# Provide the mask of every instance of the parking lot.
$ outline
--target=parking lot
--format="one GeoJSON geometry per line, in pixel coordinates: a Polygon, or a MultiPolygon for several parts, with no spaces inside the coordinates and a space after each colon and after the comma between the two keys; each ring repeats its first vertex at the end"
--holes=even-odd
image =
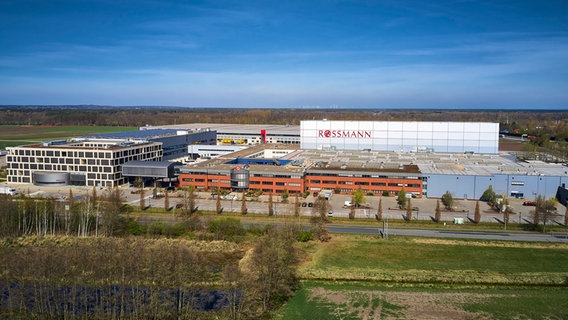
{"type": "MultiPolygon", "coordinates": [[[[391,219],[403,219],[407,211],[399,209],[395,197],[365,196],[366,207],[355,209],[355,218],[372,218],[376,214],[379,203],[382,199],[383,217],[391,219]]],[[[20,193],[66,200],[71,190],[75,198],[92,192],[92,187],[65,186],[55,187],[40,187],[32,185],[13,186],[20,193]]],[[[453,211],[442,210],[442,220],[452,222],[456,218],[461,218],[466,222],[473,218],[476,202],[475,200],[464,200],[456,199],[453,211]]],[[[527,223],[531,221],[534,208],[532,201],[524,199],[508,199],[513,212],[510,216],[510,222],[517,223],[527,223]]],[[[412,207],[416,209],[413,213],[413,220],[428,220],[433,219],[438,199],[424,199],[416,198],[411,200],[412,207]]],[[[328,202],[328,210],[333,212],[332,217],[348,217],[350,209],[344,203],[351,200],[351,196],[333,194],[328,202]]],[[[295,196],[290,196],[287,202],[283,202],[280,196],[273,196],[274,213],[278,215],[294,215],[295,196]]],[[[239,212],[241,207],[241,193],[230,193],[220,201],[225,212],[239,212]]],[[[247,199],[248,212],[261,214],[268,212],[268,195],[263,195],[255,199],[247,199]]],[[[196,192],[196,205],[202,210],[209,210],[214,211],[216,207],[216,201],[210,192],[196,192]]],[[[489,222],[497,222],[502,219],[502,214],[491,208],[484,202],[479,201],[482,221],[489,222]]],[[[299,197],[300,214],[304,216],[313,215],[316,197],[311,193],[305,198],[299,197]]],[[[132,205],[137,205],[140,200],[139,194],[134,193],[138,188],[121,187],[125,202],[132,205]]],[[[164,198],[155,199],[151,188],[145,188],[145,204],[154,207],[164,207],[164,198]]],[[[176,190],[169,193],[171,207],[182,202],[183,191],[176,190]]],[[[552,220],[563,222],[565,208],[558,203],[557,208],[558,217],[552,220]]],[[[101,195],[108,191],[101,189],[96,191],[101,195]]],[[[159,192],[168,192],[163,189],[159,192]]]]}

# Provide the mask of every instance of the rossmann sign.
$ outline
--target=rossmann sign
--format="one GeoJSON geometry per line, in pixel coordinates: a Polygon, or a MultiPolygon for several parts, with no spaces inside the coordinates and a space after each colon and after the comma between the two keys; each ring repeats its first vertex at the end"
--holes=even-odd
{"type": "Polygon", "coordinates": [[[333,138],[371,138],[372,136],[371,131],[365,130],[318,130],[318,137],[333,138]]]}

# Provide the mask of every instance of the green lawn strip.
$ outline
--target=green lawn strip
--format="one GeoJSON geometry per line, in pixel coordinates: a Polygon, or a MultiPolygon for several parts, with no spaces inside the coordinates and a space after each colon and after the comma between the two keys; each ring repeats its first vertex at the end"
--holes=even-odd
{"type": "Polygon", "coordinates": [[[360,319],[364,316],[369,319],[390,317],[395,318],[412,318],[412,312],[430,312],[431,316],[439,312],[447,318],[453,314],[463,316],[464,312],[471,318],[478,316],[494,319],[535,319],[539,318],[558,319],[566,319],[568,312],[568,292],[566,288],[546,287],[537,287],[458,285],[388,284],[372,282],[310,281],[302,281],[301,288],[278,313],[276,319],[360,319]],[[401,295],[407,300],[400,300],[401,295]]]}
{"type": "Polygon", "coordinates": [[[2,131],[2,137],[4,141],[11,140],[24,140],[39,141],[59,139],[66,139],[70,137],[98,133],[106,133],[130,131],[139,129],[135,127],[93,126],[51,126],[47,127],[37,126],[23,126],[21,127],[9,126],[7,127],[0,127],[0,131],[2,131]]]}
{"type": "Polygon", "coordinates": [[[568,277],[568,245],[550,246],[546,244],[532,244],[528,246],[512,243],[466,240],[439,241],[426,239],[398,238],[388,241],[381,241],[372,237],[345,235],[341,239],[320,247],[312,256],[313,260],[300,269],[300,276],[304,279],[368,280],[389,282],[458,283],[514,284],[521,285],[565,285],[568,277]],[[490,242],[494,245],[483,245],[490,242]]]}
{"type": "MultiPolygon", "coordinates": [[[[568,288],[524,288],[520,290],[517,288],[510,289],[511,293],[507,294],[498,295],[488,300],[467,305],[465,309],[474,312],[481,312],[491,314],[493,319],[501,319],[505,320],[512,319],[568,319],[568,288]]],[[[495,290],[501,292],[505,290],[495,290]]]]}
{"type": "Polygon", "coordinates": [[[41,141],[37,140],[0,140],[0,150],[3,150],[7,148],[7,147],[11,147],[23,145],[38,143],[41,141]]]}

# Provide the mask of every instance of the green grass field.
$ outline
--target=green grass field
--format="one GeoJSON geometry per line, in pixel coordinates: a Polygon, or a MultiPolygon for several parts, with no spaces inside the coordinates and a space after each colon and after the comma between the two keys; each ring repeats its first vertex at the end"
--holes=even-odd
{"type": "Polygon", "coordinates": [[[299,271],[303,286],[276,316],[280,319],[482,319],[568,319],[568,244],[417,238],[393,237],[387,242],[371,236],[334,234],[331,242],[322,244],[314,243],[301,244],[305,253],[299,271]]]}
{"type": "Polygon", "coordinates": [[[342,235],[335,235],[330,243],[318,246],[312,254],[312,260],[300,267],[300,274],[303,279],[373,280],[380,281],[418,283],[442,283],[544,285],[556,285],[565,283],[568,278],[568,244],[527,243],[507,242],[394,237],[387,242],[370,236],[342,235]]]}
{"type": "Polygon", "coordinates": [[[15,146],[25,144],[35,143],[48,140],[65,139],[72,137],[80,136],[88,134],[97,133],[124,132],[124,131],[138,130],[134,127],[94,126],[22,126],[0,125],[0,150],[10,146],[15,146]]]}

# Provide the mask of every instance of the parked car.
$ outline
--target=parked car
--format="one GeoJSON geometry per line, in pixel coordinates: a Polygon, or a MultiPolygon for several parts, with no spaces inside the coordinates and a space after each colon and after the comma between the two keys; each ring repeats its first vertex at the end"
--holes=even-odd
{"type": "Polygon", "coordinates": [[[332,215],[333,217],[333,212],[331,209],[329,212],[328,210],[327,216],[331,217],[332,215]]]}
{"type": "Polygon", "coordinates": [[[309,202],[308,205],[308,207],[313,207],[313,203],[311,202],[309,202]]]}
{"type": "Polygon", "coordinates": [[[301,205],[302,207],[306,207],[307,205],[306,201],[305,203],[304,201],[301,205]]]}
{"type": "Polygon", "coordinates": [[[523,206],[536,206],[536,202],[532,201],[524,201],[523,204],[523,206]]]}

